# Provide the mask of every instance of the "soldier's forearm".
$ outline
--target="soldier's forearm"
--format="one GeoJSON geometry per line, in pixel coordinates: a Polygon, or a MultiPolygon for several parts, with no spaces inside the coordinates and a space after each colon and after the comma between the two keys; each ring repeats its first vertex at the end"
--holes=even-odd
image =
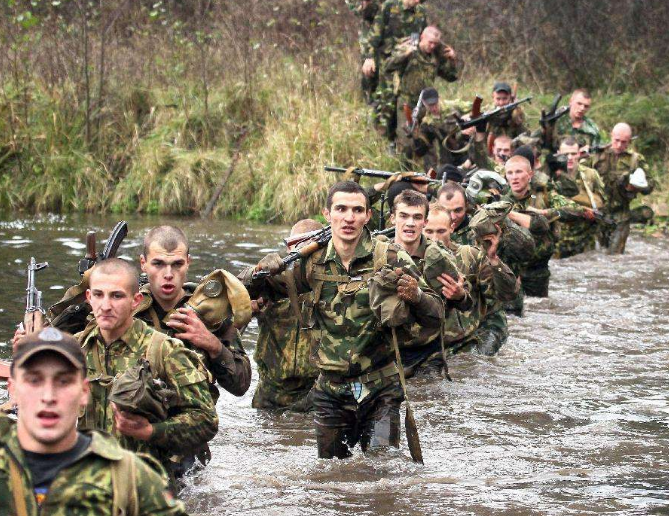
{"type": "Polygon", "coordinates": [[[153,424],[154,430],[149,442],[162,448],[173,450],[185,451],[195,449],[210,441],[216,434],[218,430],[218,420],[206,385],[202,386],[209,397],[209,404],[182,407],[182,412],[161,422],[153,424]]]}
{"type": "Polygon", "coordinates": [[[241,396],[246,393],[250,385],[251,379],[251,368],[248,356],[233,351],[224,346],[221,355],[212,361],[211,371],[219,385],[232,394],[236,396],[241,396]]]}
{"type": "Polygon", "coordinates": [[[414,305],[410,305],[413,314],[419,324],[427,328],[436,328],[440,326],[444,316],[444,306],[439,296],[438,296],[431,291],[426,291],[424,290],[418,303],[414,305]]]}
{"type": "Polygon", "coordinates": [[[518,292],[518,284],[516,280],[516,277],[506,264],[500,260],[498,265],[487,264],[492,270],[492,282],[495,298],[503,302],[509,302],[515,299],[518,292]]]}

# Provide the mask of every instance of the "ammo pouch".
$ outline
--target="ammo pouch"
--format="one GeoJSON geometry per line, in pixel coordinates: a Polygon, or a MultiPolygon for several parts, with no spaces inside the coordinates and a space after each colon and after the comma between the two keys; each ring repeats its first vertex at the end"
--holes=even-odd
{"type": "Polygon", "coordinates": [[[111,389],[109,401],[115,403],[121,410],[146,417],[152,424],[166,420],[168,416],[168,410],[177,394],[161,380],[154,377],[149,362],[142,357],[136,366],[130,368],[114,378],[111,389]]]}
{"type": "Polygon", "coordinates": [[[233,275],[227,271],[218,268],[204,277],[195,289],[186,306],[194,310],[210,331],[216,331],[232,314],[234,327],[241,328],[246,326],[251,318],[251,302],[248,292],[241,282],[233,275]]]}

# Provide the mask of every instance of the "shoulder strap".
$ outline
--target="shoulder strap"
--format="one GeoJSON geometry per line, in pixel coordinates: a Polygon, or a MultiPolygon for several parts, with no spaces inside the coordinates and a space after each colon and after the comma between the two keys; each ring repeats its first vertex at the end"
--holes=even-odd
{"type": "Polygon", "coordinates": [[[380,240],[376,240],[375,245],[373,252],[373,266],[374,272],[377,272],[384,266],[388,263],[388,251],[390,247],[390,242],[380,240]]]}
{"type": "Polygon", "coordinates": [[[16,512],[16,516],[28,516],[27,508],[25,498],[25,491],[20,472],[14,459],[10,458],[9,462],[10,474],[10,484],[14,502],[14,508],[16,512]]]}
{"type": "Polygon", "coordinates": [[[302,315],[299,303],[296,284],[293,270],[288,270],[285,275],[286,282],[286,286],[290,304],[291,309],[297,320],[299,324],[299,328],[303,326],[302,315]]]}
{"type": "Polygon", "coordinates": [[[112,516],[138,516],[139,512],[138,507],[137,482],[137,476],[136,465],[134,455],[130,452],[124,451],[121,459],[116,461],[112,461],[111,466],[113,501],[112,516]]]}
{"type": "Polygon", "coordinates": [[[164,343],[168,337],[168,336],[156,330],[152,334],[148,345],[145,352],[145,357],[149,364],[154,375],[159,378],[165,378],[164,357],[164,343]]]}

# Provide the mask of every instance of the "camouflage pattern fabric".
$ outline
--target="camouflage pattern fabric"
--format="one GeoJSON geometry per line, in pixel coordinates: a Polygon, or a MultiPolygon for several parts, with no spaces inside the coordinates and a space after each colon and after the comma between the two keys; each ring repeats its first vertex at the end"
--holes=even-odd
{"type": "Polygon", "coordinates": [[[578,128],[573,128],[570,116],[562,116],[557,122],[555,126],[556,141],[559,142],[566,137],[571,136],[577,140],[580,146],[597,146],[601,145],[601,137],[599,129],[596,123],[590,118],[585,115],[582,125],[578,128]]]}
{"type": "MultiPolygon", "coordinates": [[[[380,2],[377,0],[370,0],[365,7],[361,0],[344,0],[351,11],[360,19],[360,27],[358,33],[358,37],[361,59],[361,66],[364,61],[364,57],[368,44],[369,33],[371,29],[374,19],[380,8],[380,2]]],[[[371,77],[367,77],[361,73],[361,89],[366,102],[371,103],[375,91],[378,84],[378,62],[377,65],[377,72],[371,77]]]]}
{"type": "MultiPolygon", "coordinates": [[[[0,414],[0,515],[17,514],[9,478],[10,461],[14,462],[20,471],[28,516],[70,516],[74,515],[89,516],[117,516],[112,512],[113,498],[111,464],[122,459],[127,452],[112,438],[97,432],[91,432],[92,441],[87,451],[75,462],[59,472],[50,487],[48,494],[40,506],[37,504],[32,481],[24,456],[17,437],[15,423],[5,416],[0,414]]],[[[187,514],[182,503],[173,499],[167,492],[167,480],[135,455],[136,479],[139,515],[144,516],[152,515],[175,516],[187,514]]]]}
{"type": "MultiPolygon", "coordinates": [[[[210,391],[215,405],[220,393],[213,382],[217,381],[225,390],[237,396],[243,395],[249,389],[251,377],[251,368],[249,359],[244,350],[239,332],[230,323],[225,323],[218,329],[207,328],[218,338],[222,345],[221,354],[213,359],[203,350],[197,347],[187,340],[182,342],[186,347],[197,354],[213,377],[210,387],[210,391]]],[[[187,304],[197,285],[193,283],[186,283],[183,288],[187,293],[170,312],[164,312],[153,298],[148,284],[141,288],[144,298],[137,311],[134,315],[162,333],[173,337],[177,331],[166,324],[169,320],[172,313],[187,304]]]]}
{"type": "Polygon", "coordinates": [[[624,253],[626,241],[630,230],[630,203],[638,194],[647,195],[651,193],[656,185],[656,181],[651,175],[647,164],[642,154],[628,150],[617,155],[609,148],[603,152],[590,158],[586,164],[597,170],[604,183],[607,200],[604,210],[607,215],[615,220],[617,224],[615,228],[602,228],[600,239],[602,245],[608,249],[610,253],[624,253]],[[629,182],[629,177],[637,168],[641,168],[645,171],[648,184],[648,188],[632,192],[625,190],[629,182]]]}
{"type": "Polygon", "coordinates": [[[448,111],[442,102],[442,108],[439,115],[435,116],[428,112],[420,119],[412,137],[409,147],[411,155],[416,158],[423,158],[425,171],[432,168],[436,170],[446,164],[460,166],[470,157],[471,139],[458,130],[455,114],[461,115],[462,111],[448,111]]]}
{"type": "MultiPolygon", "coordinates": [[[[504,135],[513,139],[528,131],[525,125],[525,115],[521,106],[517,106],[511,113],[501,113],[488,120],[487,135],[492,134],[494,138],[504,135]]],[[[497,106],[490,106],[483,111],[495,110],[497,106]]]]}
{"type": "Polygon", "coordinates": [[[176,392],[176,398],[165,421],[153,424],[153,433],[149,441],[140,441],[115,433],[113,412],[108,397],[113,377],[133,366],[144,356],[155,330],[139,319],[135,319],[134,323],[122,337],[106,346],[96,326],[89,334],[77,334],[86,354],[87,375],[91,383],[91,396],[85,413],[79,420],[79,428],[86,430],[101,430],[115,435],[123,447],[129,450],[148,453],[159,461],[170,472],[169,460],[172,455],[189,453],[199,449],[216,435],[218,428],[218,419],[208,386],[210,376],[196,353],[185,348],[182,342],[173,338],[167,338],[162,342],[163,371],[154,372],[170,388],[176,392]],[[105,369],[100,371],[96,363],[105,369]]]}
{"type": "MultiPolygon", "coordinates": [[[[274,300],[258,315],[259,333],[254,356],[258,368],[259,380],[252,402],[252,408],[282,408],[289,407],[306,397],[318,376],[318,369],[309,361],[312,348],[312,340],[309,332],[300,328],[300,324],[291,306],[289,298],[274,300]]],[[[312,295],[308,293],[299,297],[300,307],[312,295]]]]}
{"type": "MultiPolygon", "coordinates": [[[[555,254],[555,258],[564,258],[595,249],[599,225],[585,220],[581,220],[562,227],[560,236],[555,254]]],[[[587,208],[592,208],[591,195],[597,209],[602,209],[606,196],[603,182],[596,170],[578,165],[573,177],[565,173],[561,174],[560,180],[556,181],[559,190],[562,183],[568,179],[574,182],[578,190],[578,194],[572,197],[573,201],[587,208]]]]}

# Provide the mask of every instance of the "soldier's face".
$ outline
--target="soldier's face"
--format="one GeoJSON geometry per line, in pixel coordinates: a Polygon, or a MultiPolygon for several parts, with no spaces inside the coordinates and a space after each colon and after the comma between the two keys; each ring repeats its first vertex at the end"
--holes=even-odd
{"type": "Polygon", "coordinates": [[[171,309],[184,294],[183,287],[187,277],[190,260],[186,246],[182,242],[174,250],[168,251],[156,242],[152,242],[149,247],[148,256],[140,256],[141,269],[147,274],[149,282],[151,293],[163,308],[171,309]]]}
{"type": "Polygon", "coordinates": [[[371,210],[366,209],[366,201],[365,196],[361,193],[337,192],[333,195],[331,209],[323,209],[323,215],[330,224],[333,236],[337,240],[344,242],[355,242],[360,236],[365,225],[370,220],[371,214],[371,210]]]}
{"type": "Polygon", "coordinates": [[[403,0],[403,4],[405,8],[412,8],[419,4],[422,1],[420,0],[403,0]]]}
{"type": "Polygon", "coordinates": [[[90,287],[86,292],[87,299],[92,308],[97,324],[104,335],[113,338],[120,337],[132,324],[132,313],[139,305],[142,300],[142,293],[133,293],[132,279],[129,275],[119,274],[111,275],[94,271],[90,278],[90,287]]]}
{"type": "Polygon", "coordinates": [[[445,194],[442,194],[439,198],[439,203],[445,207],[450,217],[453,230],[456,230],[461,224],[466,216],[466,201],[464,197],[460,192],[456,192],[451,199],[447,199],[445,194]]]}
{"type": "Polygon", "coordinates": [[[440,106],[439,102],[436,102],[432,104],[425,104],[427,110],[430,114],[434,116],[438,116],[440,113],[440,106]]]}
{"type": "Polygon", "coordinates": [[[16,402],[18,409],[18,418],[17,431],[20,444],[26,450],[37,453],[59,453],[71,449],[77,441],[76,424],[80,408],[87,404],[89,389],[88,380],[64,358],[53,352],[44,352],[27,361],[25,365],[15,370],[8,383],[11,398],[16,402]]]}
{"type": "Polygon", "coordinates": [[[441,41],[440,34],[436,33],[425,31],[421,36],[419,44],[420,50],[427,54],[430,54],[434,52],[436,48],[440,45],[441,41]]]}
{"type": "Polygon", "coordinates": [[[520,197],[526,193],[528,189],[532,175],[531,169],[529,163],[515,162],[511,163],[507,162],[505,168],[506,174],[505,172],[506,178],[510,186],[512,192],[516,197],[520,197]]]}
{"type": "Polygon", "coordinates": [[[502,165],[507,161],[511,154],[511,147],[512,141],[505,138],[497,138],[494,143],[493,152],[494,158],[496,163],[502,165]]]}
{"type": "Polygon", "coordinates": [[[494,105],[497,107],[503,107],[511,102],[511,93],[504,91],[497,91],[492,94],[494,105]]]}
{"type": "Polygon", "coordinates": [[[631,142],[632,134],[628,131],[615,129],[611,134],[611,148],[615,154],[619,154],[625,152],[631,142]]]}
{"type": "Polygon", "coordinates": [[[578,120],[582,120],[590,108],[591,104],[591,99],[584,97],[581,93],[577,93],[571,97],[569,105],[570,107],[570,115],[573,119],[578,120]]]}
{"type": "Polygon", "coordinates": [[[578,143],[571,145],[561,144],[559,150],[559,154],[566,155],[568,160],[567,163],[567,167],[569,171],[573,171],[577,164],[580,156],[580,147],[578,143]]]}
{"type": "Polygon", "coordinates": [[[413,245],[419,240],[426,222],[426,207],[422,206],[409,206],[403,203],[399,203],[395,208],[395,213],[391,215],[391,222],[395,227],[395,242],[406,248],[413,245]]]}
{"type": "Polygon", "coordinates": [[[450,236],[452,232],[451,221],[448,215],[442,212],[437,212],[435,213],[430,213],[428,216],[427,222],[423,230],[424,235],[432,240],[443,243],[447,245],[450,241],[450,236]]]}

